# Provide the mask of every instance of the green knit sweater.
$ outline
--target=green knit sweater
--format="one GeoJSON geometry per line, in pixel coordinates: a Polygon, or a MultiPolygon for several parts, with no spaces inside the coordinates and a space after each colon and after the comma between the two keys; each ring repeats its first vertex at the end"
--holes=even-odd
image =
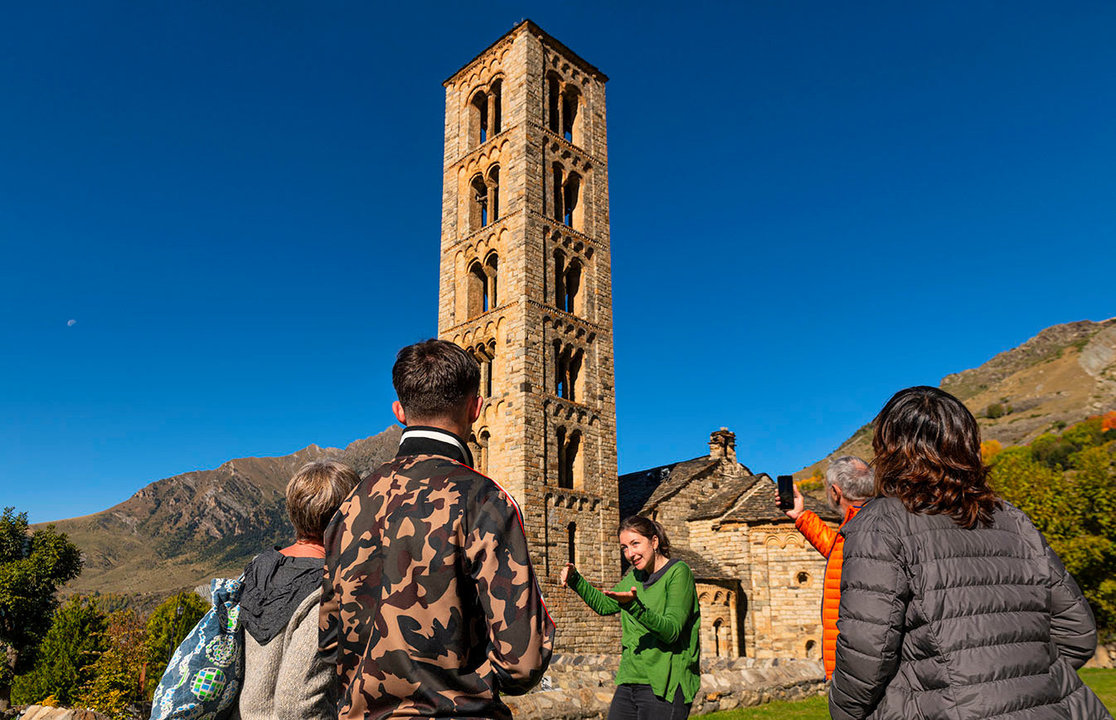
{"type": "Polygon", "coordinates": [[[692,571],[684,562],[674,560],[646,585],[648,574],[632,569],[613,587],[614,591],[625,591],[637,587],[636,599],[622,606],[593,586],[578,573],[571,571],[568,584],[598,615],[621,613],[622,641],[622,657],[615,680],[616,684],[648,684],[656,696],[669,702],[673,701],[677,689],[681,688],[686,702],[691,704],[700,687],[700,645],[699,634],[700,612],[692,571]]]}

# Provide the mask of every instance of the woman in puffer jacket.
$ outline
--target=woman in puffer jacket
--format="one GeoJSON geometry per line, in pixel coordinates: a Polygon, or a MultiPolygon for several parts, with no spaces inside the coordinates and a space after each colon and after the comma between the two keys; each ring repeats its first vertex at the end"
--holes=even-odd
{"type": "Polygon", "coordinates": [[[1095,652],[1097,637],[1092,612],[1078,587],[1027,515],[994,495],[981,459],[979,429],[974,417],[959,400],[935,387],[914,387],[896,393],[877,416],[873,447],[878,496],[841,530],[845,537],[835,670],[828,702],[833,719],[981,719],[1112,718],[1096,696],[1081,681],[1076,672],[1095,652]]]}

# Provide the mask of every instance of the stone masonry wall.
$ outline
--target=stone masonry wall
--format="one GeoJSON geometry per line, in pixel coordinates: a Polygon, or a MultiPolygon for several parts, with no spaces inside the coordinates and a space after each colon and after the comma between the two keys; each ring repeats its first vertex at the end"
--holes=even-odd
{"type": "MultiPolygon", "coordinates": [[[[699,715],[769,702],[773,700],[796,700],[824,693],[824,669],[819,661],[801,660],[737,658],[717,660],[703,660],[701,689],[693,704],[691,715],[699,715]]],[[[524,696],[503,698],[517,720],[576,720],[605,717],[615,688],[614,679],[619,662],[618,656],[563,655],[554,657],[547,675],[538,689],[524,696]]]]}
{"type": "MultiPolygon", "coordinates": [[[[474,431],[477,438],[488,437],[486,471],[519,502],[532,557],[549,609],[559,628],[558,647],[567,651],[612,652],[619,647],[619,620],[595,616],[575,595],[555,583],[560,569],[571,558],[597,585],[610,586],[619,579],[619,560],[614,537],[618,506],[604,76],[530,22],[522,22],[445,82],[445,139],[438,336],[469,348],[492,348],[492,391],[474,431]],[[548,128],[548,84],[552,77],[579,97],[575,131],[570,141],[548,128]],[[553,169],[557,165],[568,178],[575,172],[582,180],[571,227],[555,219],[553,169]],[[556,250],[566,263],[579,262],[582,280],[571,311],[560,308],[554,287],[556,250]],[[478,310],[469,268],[494,253],[499,257],[494,282],[495,300],[487,310],[478,310]],[[498,168],[498,216],[479,228],[473,178],[487,178],[498,168]],[[574,398],[558,397],[556,343],[562,351],[582,354],[574,398]],[[572,487],[558,488],[561,437],[579,436],[572,487]],[[481,97],[486,93],[488,107],[502,110],[499,132],[489,132],[481,142],[473,100],[481,97]]],[[[495,197],[490,187],[487,208],[495,197]]]]}

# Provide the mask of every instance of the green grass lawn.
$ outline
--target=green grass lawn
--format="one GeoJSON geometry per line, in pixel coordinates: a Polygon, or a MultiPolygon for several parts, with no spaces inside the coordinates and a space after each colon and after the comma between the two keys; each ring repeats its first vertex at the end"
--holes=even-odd
{"type": "MultiPolygon", "coordinates": [[[[704,720],[772,720],[779,718],[806,720],[827,720],[829,716],[826,698],[821,696],[797,702],[774,702],[764,705],[716,713],[704,716],[704,720]]],[[[1116,669],[1090,669],[1080,671],[1080,675],[1101,699],[1112,713],[1116,714],[1116,669]]]]}

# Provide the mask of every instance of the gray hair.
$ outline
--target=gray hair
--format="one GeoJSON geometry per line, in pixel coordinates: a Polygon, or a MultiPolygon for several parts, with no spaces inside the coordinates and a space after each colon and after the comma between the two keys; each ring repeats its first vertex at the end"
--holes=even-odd
{"type": "Polygon", "coordinates": [[[859,501],[866,500],[875,496],[875,479],[873,469],[863,460],[854,456],[841,456],[831,461],[825,474],[825,484],[827,492],[831,486],[836,486],[849,501],[859,501]]]}
{"type": "Polygon", "coordinates": [[[295,530],[297,539],[321,540],[326,527],[343,502],[360,481],[354,470],[346,465],[336,461],[325,460],[308,463],[299,469],[286,486],[286,503],[289,517],[295,530]]]}

